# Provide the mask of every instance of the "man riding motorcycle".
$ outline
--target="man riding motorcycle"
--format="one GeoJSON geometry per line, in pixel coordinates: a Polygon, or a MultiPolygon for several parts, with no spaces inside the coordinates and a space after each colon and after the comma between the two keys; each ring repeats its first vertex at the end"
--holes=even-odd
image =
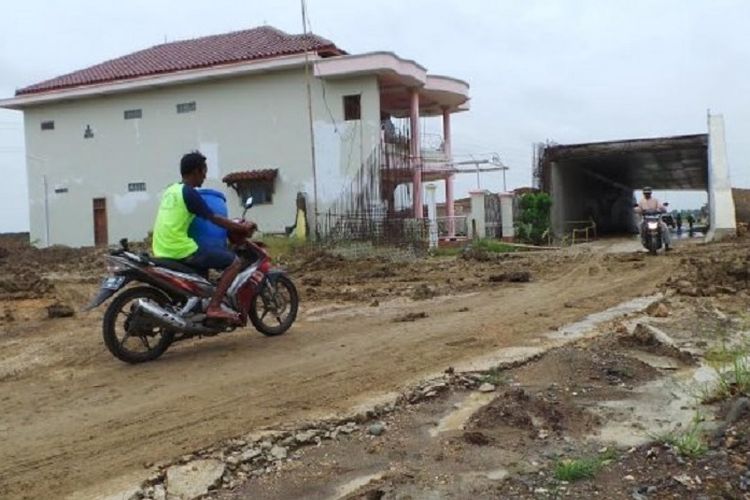
{"type": "Polygon", "coordinates": [[[197,151],[183,155],[180,164],[182,181],[171,185],[164,192],[154,225],[152,248],[154,256],[158,258],[176,260],[201,272],[206,272],[210,269],[224,269],[206,311],[206,317],[235,323],[239,322],[239,316],[221,308],[222,299],[241,268],[241,260],[229,249],[216,247],[200,248],[196,242],[188,236],[188,228],[195,217],[200,217],[228,230],[248,234],[252,232],[256,225],[245,222],[239,223],[214,213],[195,189],[201,187],[206,177],[207,170],[206,157],[197,151]]]}
{"type": "MultiPolygon", "coordinates": [[[[642,188],[643,197],[639,202],[635,209],[636,213],[641,215],[646,212],[657,212],[666,213],[667,209],[664,205],[659,202],[656,198],[652,197],[652,190],[649,186],[642,188]]],[[[660,225],[662,237],[666,251],[670,251],[671,237],[669,229],[664,221],[660,219],[659,223],[660,225]]],[[[640,237],[644,237],[643,232],[640,237]]]]}

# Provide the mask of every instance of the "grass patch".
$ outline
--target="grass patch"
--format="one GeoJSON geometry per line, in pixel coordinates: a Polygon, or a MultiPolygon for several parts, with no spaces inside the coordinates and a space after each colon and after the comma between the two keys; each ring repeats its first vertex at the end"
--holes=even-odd
{"type": "Polygon", "coordinates": [[[716,402],[739,395],[750,395],[750,367],[749,352],[747,346],[729,348],[723,344],[720,348],[710,350],[705,357],[711,367],[717,372],[718,378],[716,385],[710,389],[704,391],[703,402],[716,402]]]}
{"type": "Polygon", "coordinates": [[[673,431],[657,436],[655,440],[668,445],[678,451],[681,455],[694,458],[704,455],[708,449],[706,442],[704,440],[700,426],[701,416],[696,414],[690,426],[686,429],[682,431],[673,431]]]}
{"type": "Polygon", "coordinates": [[[308,247],[308,243],[297,239],[284,236],[274,235],[267,235],[260,239],[266,246],[267,250],[274,259],[288,257],[301,250],[308,247]]]}
{"type": "Polygon", "coordinates": [[[472,248],[478,250],[495,253],[511,253],[519,251],[519,247],[513,246],[498,240],[488,239],[480,239],[472,243],[472,248]]]}
{"type": "Polygon", "coordinates": [[[555,478],[561,481],[571,482],[580,480],[593,478],[599,470],[601,465],[598,459],[566,459],[558,462],[555,467],[554,474],[555,478]]]}
{"type": "Polygon", "coordinates": [[[464,251],[463,247],[439,247],[431,251],[431,255],[435,257],[454,257],[460,255],[464,251]]]}
{"type": "Polygon", "coordinates": [[[746,355],[742,354],[734,357],[729,365],[729,369],[721,370],[717,370],[719,375],[718,384],[716,388],[716,396],[720,399],[724,399],[738,395],[750,395],[750,363],[746,355]]]}
{"type": "Polygon", "coordinates": [[[736,358],[745,356],[749,353],[747,347],[741,346],[728,347],[725,343],[718,347],[713,347],[706,351],[704,358],[710,365],[732,363],[736,358]]]}
{"type": "Polygon", "coordinates": [[[557,462],[554,471],[554,477],[560,481],[572,482],[580,480],[593,478],[604,466],[616,458],[616,454],[615,450],[608,450],[595,457],[582,458],[576,459],[563,459],[557,462]]]}
{"type": "Polygon", "coordinates": [[[487,253],[499,254],[502,253],[513,253],[524,250],[522,248],[493,239],[480,239],[472,241],[465,246],[449,247],[439,247],[430,251],[430,254],[435,257],[456,257],[466,252],[487,253]]]}
{"type": "Polygon", "coordinates": [[[503,369],[498,367],[494,367],[489,370],[484,374],[480,380],[483,383],[488,383],[492,384],[496,386],[503,385],[507,383],[507,377],[503,369]]]}

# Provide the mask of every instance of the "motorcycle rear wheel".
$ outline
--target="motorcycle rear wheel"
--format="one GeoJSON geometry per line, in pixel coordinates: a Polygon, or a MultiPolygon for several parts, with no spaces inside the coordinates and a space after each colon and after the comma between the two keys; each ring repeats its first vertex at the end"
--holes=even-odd
{"type": "Polygon", "coordinates": [[[141,286],[127,289],[113,299],[106,311],[103,320],[103,337],[106,347],[114,356],[122,361],[133,364],[155,360],[165,352],[172,342],[174,337],[174,331],[168,330],[151,322],[147,318],[133,316],[136,299],[143,299],[154,302],[161,306],[169,305],[171,299],[162,292],[152,287],[141,286]],[[146,349],[140,350],[131,349],[132,344],[140,344],[146,349]],[[120,324],[119,319],[125,317],[120,324]],[[118,337],[118,331],[123,333],[118,337]]]}
{"type": "Polygon", "coordinates": [[[277,336],[283,334],[289,329],[296,319],[299,303],[298,293],[294,284],[288,277],[282,275],[275,280],[275,284],[271,284],[268,280],[264,281],[261,291],[253,298],[248,315],[253,326],[261,333],[267,336],[277,336]]]}

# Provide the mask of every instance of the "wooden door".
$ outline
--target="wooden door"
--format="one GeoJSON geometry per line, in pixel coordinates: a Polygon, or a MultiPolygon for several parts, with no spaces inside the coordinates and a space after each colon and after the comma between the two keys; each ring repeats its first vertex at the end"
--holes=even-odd
{"type": "Polygon", "coordinates": [[[106,246],[108,243],[108,230],[107,223],[106,200],[105,198],[95,198],[93,201],[94,235],[94,242],[96,246],[106,246]]]}

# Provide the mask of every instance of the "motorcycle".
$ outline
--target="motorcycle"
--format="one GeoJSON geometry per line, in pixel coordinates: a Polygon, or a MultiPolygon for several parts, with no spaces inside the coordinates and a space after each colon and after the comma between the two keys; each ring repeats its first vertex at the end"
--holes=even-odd
{"type": "Polygon", "coordinates": [[[661,249],[663,245],[663,240],[661,220],[662,214],[658,211],[644,211],[642,215],[641,232],[642,243],[651,255],[656,255],[659,249],[661,249]]]}
{"type": "MultiPolygon", "coordinates": [[[[215,289],[214,283],[194,269],[174,260],[154,258],[145,253],[139,254],[131,252],[126,238],[120,241],[121,247],[111,252],[107,259],[110,275],[103,280],[99,293],[84,310],[91,310],[117,294],[105,311],[102,328],[105,345],[114,356],[127,363],[138,363],[155,360],[165,352],[172,343],[195,337],[209,337],[247,326],[248,319],[256,330],[267,336],[277,336],[286,332],[294,323],[298,311],[299,299],[295,285],[283,270],[272,267],[271,259],[261,242],[251,242],[249,234],[240,234],[230,231],[228,237],[233,249],[242,262],[242,267],[223,299],[222,308],[240,315],[240,325],[206,317],[206,310],[215,289]],[[124,288],[132,281],[140,286],[124,288]]],[[[242,221],[253,203],[250,197],[245,204],[242,221]]]]}

